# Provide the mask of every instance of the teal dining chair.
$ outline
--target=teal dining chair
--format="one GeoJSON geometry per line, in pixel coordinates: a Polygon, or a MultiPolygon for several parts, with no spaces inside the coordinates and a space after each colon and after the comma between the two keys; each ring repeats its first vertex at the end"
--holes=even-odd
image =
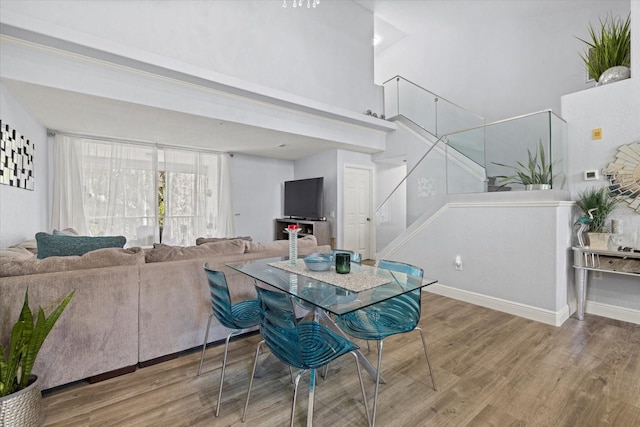
{"type": "MultiPolygon", "coordinates": [[[[294,423],[297,392],[300,379],[308,370],[310,374],[309,385],[309,417],[312,417],[315,388],[316,369],[348,353],[352,354],[355,360],[368,423],[370,422],[369,410],[358,359],[355,351],[359,346],[314,320],[312,316],[298,320],[296,316],[293,303],[290,295],[265,289],[256,285],[261,312],[260,331],[263,339],[257,346],[250,383],[242,419],[243,423],[246,418],[252,386],[259,354],[264,343],[278,359],[290,367],[300,369],[294,381],[294,391],[290,423],[292,427],[294,423]]],[[[311,419],[307,419],[307,425],[311,424],[311,419]]]]}
{"type": "Polygon", "coordinates": [[[232,331],[226,337],[218,397],[216,405],[216,410],[215,415],[218,416],[220,409],[229,343],[231,337],[238,334],[244,329],[258,325],[260,321],[260,307],[257,299],[249,299],[232,304],[225,275],[223,272],[210,269],[208,264],[204,264],[204,270],[207,277],[211,296],[212,313],[208,319],[198,371],[198,377],[201,373],[212,318],[215,316],[219,323],[232,331]]]}
{"type": "MultiPolygon", "coordinates": [[[[396,296],[364,308],[336,317],[336,323],[345,333],[353,337],[365,340],[377,340],[378,357],[373,410],[371,426],[375,425],[382,358],[383,341],[386,337],[397,334],[409,332],[416,330],[420,332],[424,351],[434,390],[438,391],[428,355],[425,338],[422,329],[417,326],[421,316],[421,288],[410,292],[396,296]]],[[[408,264],[386,260],[382,260],[378,263],[378,267],[415,276],[409,280],[421,280],[423,276],[423,269],[408,264]]]]}

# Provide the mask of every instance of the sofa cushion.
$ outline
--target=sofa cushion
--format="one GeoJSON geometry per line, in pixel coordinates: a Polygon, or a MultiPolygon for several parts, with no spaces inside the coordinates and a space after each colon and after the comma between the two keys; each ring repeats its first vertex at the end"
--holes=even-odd
{"type": "Polygon", "coordinates": [[[35,239],[31,239],[15,245],[12,245],[11,248],[22,248],[26,249],[32,253],[33,254],[37,254],[37,243],[35,239]]]}
{"type": "MultiPolygon", "coordinates": [[[[289,241],[287,240],[278,240],[274,241],[261,243],[247,242],[246,245],[246,253],[259,252],[265,252],[280,251],[284,249],[288,249],[289,241]]],[[[317,246],[317,240],[315,236],[309,235],[298,239],[298,248],[317,246]]]]}
{"type": "Polygon", "coordinates": [[[205,243],[198,246],[171,246],[163,244],[154,244],[153,248],[146,251],[146,262],[150,263],[157,262],[202,258],[207,258],[224,255],[243,254],[245,251],[245,241],[240,239],[228,240],[210,243],[205,243]]]}
{"type": "Polygon", "coordinates": [[[75,229],[71,228],[66,228],[62,230],[60,230],[54,229],[53,232],[54,235],[66,235],[79,236],[79,234],[75,229]]]}
{"type": "Polygon", "coordinates": [[[52,256],[66,256],[83,255],[91,251],[104,248],[123,248],[127,239],[123,236],[99,236],[95,237],[85,236],[74,236],[66,234],[51,234],[40,232],[35,235],[38,248],[37,258],[42,259],[52,256]]]}
{"type": "Polygon", "coordinates": [[[35,258],[35,254],[29,250],[25,248],[19,247],[12,247],[8,248],[0,249],[0,258],[13,259],[31,259],[35,258]]]}
{"type": "Polygon", "coordinates": [[[116,266],[144,264],[144,253],[142,249],[138,247],[124,249],[120,248],[105,248],[92,251],[80,256],[54,256],[43,259],[39,259],[34,257],[24,258],[0,257],[0,277],[4,277],[37,274],[76,270],[80,270],[116,266]]]}
{"type": "Polygon", "coordinates": [[[252,241],[252,238],[249,236],[240,236],[236,237],[231,237],[233,238],[226,237],[222,238],[212,237],[200,237],[196,239],[196,245],[201,245],[207,243],[213,243],[223,241],[232,240],[236,240],[238,239],[248,241],[252,241]]]}

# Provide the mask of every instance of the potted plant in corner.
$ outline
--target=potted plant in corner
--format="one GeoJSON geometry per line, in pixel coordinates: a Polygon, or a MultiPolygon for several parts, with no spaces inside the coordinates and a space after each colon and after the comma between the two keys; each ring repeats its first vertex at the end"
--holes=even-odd
{"type": "Polygon", "coordinates": [[[586,52],[580,55],[585,64],[590,77],[595,80],[597,86],[624,79],[630,78],[631,43],[630,20],[630,14],[624,22],[620,18],[607,17],[604,21],[600,20],[600,28],[595,30],[590,23],[589,28],[590,41],[578,38],[588,46],[586,52]]]}
{"type": "Polygon", "coordinates": [[[554,177],[552,173],[552,164],[547,162],[542,141],[540,141],[535,155],[527,148],[528,158],[528,162],[526,165],[518,161],[516,166],[506,165],[501,163],[493,162],[494,164],[512,169],[516,172],[511,175],[503,175],[497,176],[503,186],[510,183],[515,183],[524,185],[527,190],[543,190],[550,189],[554,177]]]}
{"type": "Polygon", "coordinates": [[[606,230],[606,221],[618,202],[610,196],[606,187],[593,187],[585,190],[579,194],[575,204],[583,211],[583,216],[580,221],[588,225],[587,234],[589,241],[589,247],[595,249],[608,249],[608,245],[611,234],[606,230]]]}
{"type": "Polygon", "coordinates": [[[41,396],[37,376],[31,374],[38,353],[47,336],[73,296],[73,292],[66,296],[47,318],[43,308],[39,306],[35,320],[29,305],[27,289],[21,312],[11,331],[9,345],[6,349],[0,345],[0,425],[28,427],[40,425],[42,420],[41,405],[41,396]]]}

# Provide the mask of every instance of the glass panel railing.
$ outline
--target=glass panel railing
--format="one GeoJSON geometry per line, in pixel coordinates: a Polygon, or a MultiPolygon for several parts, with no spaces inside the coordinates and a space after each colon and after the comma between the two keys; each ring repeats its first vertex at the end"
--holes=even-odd
{"type": "Polygon", "coordinates": [[[399,76],[395,76],[384,83],[384,113],[387,119],[402,115],[426,131],[437,137],[459,130],[472,128],[484,124],[484,118],[474,114],[450,101],[414,83],[399,76]]]}
{"type": "MultiPolygon", "coordinates": [[[[488,124],[480,128],[466,130],[447,135],[450,146],[452,141],[456,141],[456,145],[465,144],[466,155],[484,167],[488,185],[484,189],[478,188],[474,191],[469,191],[473,186],[461,185],[459,168],[451,167],[447,177],[449,194],[472,192],[521,190],[527,189],[527,185],[536,185],[547,184],[552,188],[563,189],[566,181],[566,122],[550,111],[543,111],[488,124]],[[474,150],[479,153],[484,151],[484,161],[480,161],[480,154],[475,158],[474,150]]],[[[448,156],[449,165],[456,161],[455,157],[448,156]]],[[[469,181],[472,173],[462,176],[469,181]]]]}
{"type": "Polygon", "coordinates": [[[423,143],[419,155],[415,146],[408,147],[405,155],[389,157],[379,156],[375,158],[377,187],[376,198],[381,202],[376,211],[376,248],[384,248],[395,238],[401,234],[422,216],[434,214],[446,201],[447,189],[445,159],[444,153],[446,147],[442,140],[438,140],[425,151],[423,143]],[[436,150],[437,154],[431,152],[436,150]]]}
{"type": "Polygon", "coordinates": [[[550,111],[543,111],[449,134],[439,139],[434,143],[425,140],[421,143],[409,141],[401,148],[398,140],[389,148],[393,153],[385,152],[375,158],[378,187],[376,196],[381,202],[376,210],[377,247],[380,251],[417,222],[429,218],[447,202],[447,195],[451,194],[525,190],[526,176],[530,174],[538,181],[544,181],[545,174],[552,189],[565,189],[567,169],[567,126],[565,121],[550,111]],[[417,151],[420,145],[429,147],[425,150],[417,151]],[[384,159],[385,155],[393,156],[394,160],[384,159]],[[517,173],[522,168],[522,177],[517,173]]]}

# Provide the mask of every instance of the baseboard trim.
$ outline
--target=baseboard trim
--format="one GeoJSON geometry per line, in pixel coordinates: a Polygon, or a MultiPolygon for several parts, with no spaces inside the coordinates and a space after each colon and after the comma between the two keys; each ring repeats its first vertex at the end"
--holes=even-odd
{"type": "Polygon", "coordinates": [[[640,310],[631,309],[625,307],[615,306],[598,302],[591,301],[587,301],[586,308],[586,313],[600,316],[640,325],[640,310]]]}
{"type": "Polygon", "coordinates": [[[441,284],[434,284],[424,288],[426,292],[429,292],[484,307],[514,315],[554,326],[561,326],[570,316],[570,306],[566,305],[558,311],[554,311],[485,295],[464,290],[441,284]]]}

